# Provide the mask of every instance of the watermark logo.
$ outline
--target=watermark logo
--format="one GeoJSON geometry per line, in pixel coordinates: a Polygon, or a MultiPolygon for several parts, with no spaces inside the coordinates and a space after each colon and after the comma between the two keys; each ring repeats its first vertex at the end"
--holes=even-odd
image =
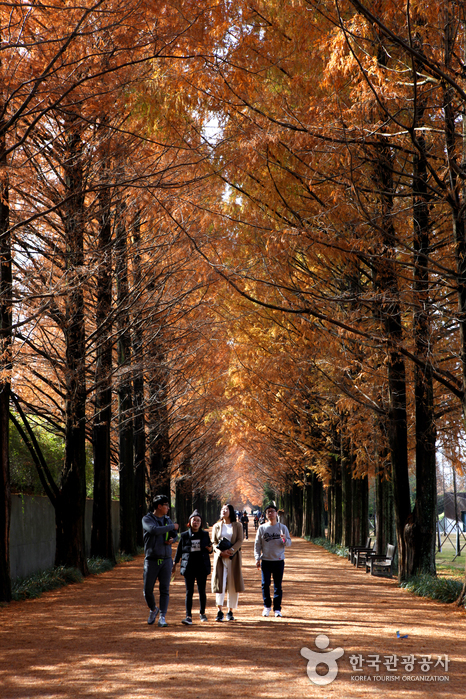
{"type": "MultiPolygon", "coordinates": [[[[324,686],[329,684],[334,681],[338,673],[337,659],[341,657],[344,653],[344,649],[338,648],[325,652],[319,652],[313,651],[304,646],[299,653],[308,660],[307,669],[307,674],[311,682],[320,686],[324,686]],[[316,670],[318,665],[326,665],[329,671],[323,675],[318,674],[316,670]]],[[[326,635],[322,634],[316,637],[315,642],[316,647],[324,651],[329,646],[329,639],[326,635]]]]}
{"type": "MultiPolygon", "coordinates": [[[[424,654],[418,657],[413,654],[400,655],[393,653],[389,655],[382,655],[378,653],[371,653],[365,656],[359,653],[349,655],[349,660],[353,673],[350,677],[351,681],[402,682],[416,681],[429,682],[449,682],[449,674],[431,674],[432,669],[435,673],[440,671],[444,673],[448,672],[450,661],[448,655],[433,656],[429,654],[424,654]],[[399,670],[410,674],[399,674],[399,670]],[[373,670],[378,674],[372,674],[373,670]]],[[[397,639],[403,637],[397,633],[397,639]]]]}

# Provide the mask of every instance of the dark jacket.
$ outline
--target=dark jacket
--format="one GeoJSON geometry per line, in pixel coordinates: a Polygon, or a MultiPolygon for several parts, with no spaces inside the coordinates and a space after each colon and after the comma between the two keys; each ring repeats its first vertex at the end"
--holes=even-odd
{"type": "MultiPolygon", "coordinates": [[[[181,534],[174,561],[176,565],[181,558],[180,573],[184,576],[190,559],[192,533],[191,529],[189,529],[181,534]]],[[[211,564],[209,552],[205,548],[212,545],[211,543],[209,535],[207,531],[201,529],[199,532],[200,536],[201,559],[207,575],[211,572],[211,564]]]]}
{"type": "Polygon", "coordinates": [[[146,559],[154,560],[172,557],[172,547],[165,542],[172,537],[175,542],[178,538],[178,534],[174,529],[172,520],[168,517],[158,518],[153,513],[149,513],[142,518],[144,547],[146,559]]]}

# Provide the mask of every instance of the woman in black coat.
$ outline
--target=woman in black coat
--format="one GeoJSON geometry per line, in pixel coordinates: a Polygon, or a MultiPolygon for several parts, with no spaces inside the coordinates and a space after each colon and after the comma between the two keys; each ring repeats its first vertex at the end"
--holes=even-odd
{"type": "Polygon", "coordinates": [[[207,577],[211,570],[210,554],[212,550],[212,545],[208,532],[202,529],[202,519],[198,511],[194,510],[189,519],[188,530],[182,533],[175,556],[173,572],[175,575],[177,563],[181,560],[180,573],[185,577],[186,593],[186,616],[182,623],[188,625],[192,625],[192,606],[195,582],[197,581],[200,605],[200,621],[208,621],[205,613],[206,603],[206,583],[207,577]]]}

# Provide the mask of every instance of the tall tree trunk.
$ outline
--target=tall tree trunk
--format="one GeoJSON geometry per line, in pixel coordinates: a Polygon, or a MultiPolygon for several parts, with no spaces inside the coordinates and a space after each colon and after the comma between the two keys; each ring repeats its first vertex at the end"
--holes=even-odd
{"type": "MultiPolygon", "coordinates": [[[[406,525],[405,537],[409,549],[407,572],[408,577],[422,572],[435,575],[436,571],[435,558],[435,548],[437,505],[437,483],[435,449],[436,441],[436,429],[434,415],[434,399],[433,380],[431,368],[431,324],[429,276],[430,223],[426,147],[425,137],[421,134],[415,137],[416,151],[413,164],[413,222],[414,226],[413,247],[415,308],[413,322],[413,328],[416,352],[417,356],[424,361],[424,366],[416,365],[414,369],[416,430],[416,500],[411,522],[406,525]]],[[[414,123],[416,127],[422,126],[425,99],[419,93],[414,123]]]]}
{"type": "Polygon", "coordinates": [[[56,564],[77,567],[84,574],[88,574],[85,550],[85,532],[84,521],[86,494],[85,410],[86,406],[85,361],[86,352],[85,341],[83,280],[84,258],[84,208],[82,148],[79,117],[70,115],[67,119],[67,150],[64,160],[64,176],[66,195],[63,206],[63,214],[66,244],[66,273],[67,283],[65,336],[66,348],[65,380],[66,384],[65,419],[65,457],[61,485],[61,494],[55,511],[57,526],[56,564]]]}
{"type": "MultiPolygon", "coordinates": [[[[143,547],[143,531],[141,525],[142,517],[147,513],[146,492],[146,438],[145,415],[144,382],[144,368],[145,362],[143,344],[143,335],[141,324],[134,318],[134,329],[132,337],[133,362],[134,370],[133,380],[134,402],[134,459],[135,481],[135,501],[137,545],[143,547]]],[[[133,256],[133,287],[137,293],[141,293],[142,276],[141,271],[140,238],[140,217],[137,213],[132,232],[133,256]]]]}
{"type": "MultiPolygon", "coordinates": [[[[465,224],[466,212],[466,192],[463,184],[464,180],[458,181],[458,173],[463,172],[466,165],[466,143],[463,143],[463,153],[459,147],[459,141],[456,136],[456,123],[459,116],[459,110],[455,110],[455,93],[451,86],[444,84],[443,108],[448,170],[448,180],[450,184],[447,200],[451,208],[455,249],[457,304],[458,304],[457,319],[459,331],[459,348],[462,376],[463,402],[463,421],[466,425],[466,228],[465,224]]],[[[457,26],[455,20],[450,14],[449,3],[446,2],[444,10],[446,14],[444,25],[445,29],[445,65],[448,70],[451,64],[454,41],[457,26]]]]}
{"type": "Polygon", "coordinates": [[[186,454],[182,464],[180,466],[180,470],[181,476],[177,479],[175,489],[175,508],[176,520],[180,526],[181,531],[185,530],[187,525],[189,516],[193,510],[193,486],[192,473],[191,452],[189,444],[186,450],[186,454]]]}
{"type": "Polygon", "coordinates": [[[391,477],[391,465],[390,458],[388,453],[383,452],[379,454],[379,469],[376,476],[376,505],[377,517],[376,540],[377,552],[384,553],[388,544],[394,544],[396,540],[396,531],[394,511],[393,483],[391,477]]]}
{"type": "Polygon", "coordinates": [[[160,351],[154,351],[153,356],[154,367],[149,383],[149,430],[148,434],[149,458],[150,487],[152,496],[162,493],[170,497],[170,461],[169,422],[167,402],[167,373],[164,354],[160,351]]]}
{"type": "Polygon", "coordinates": [[[365,545],[369,532],[368,507],[369,496],[368,477],[366,474],[365,476],[353,479],[352,486],[352,492],[353,496],[352,501],[353,518],[352,520],[353,524],[352,539],[355,543],[354,545],[365,545]]]}
{"type": "Polygon", "coordinates": [[[322,538],[325,532],[324,513],[324,489],[322,480],[319,479],[315,473],[312,473],[312,509],[311,532],[311,538],[322,538]]]}
{"type": "Polygon", "coordinates": [[[292,484],[287,478],[287,482],[282,496],[283,503],[284,517],[283,515],[284,522],[287,527],[291,533],[292,525],[292,505],[291,492],[292,484]]]}
{"type": "MultiPolygon", "coordinates": [[[[0,462],[0,602],[9,602],[11,597],[10,557],[9,552],[11,497],[10,484],[9,443],[9,413],[11,370],[12,316],[12,307],[11,303],[12,289],[11,241],[9,227],[9,186],[6,151],[5,121],[2,115],[4,107],[3,93],[0,97],[0,462]]],[[[0,78],[3,74],[2,64],[0,58],[0,78]]]]}
{"type": "Polygon", "coordinates": [[[118,331],[118,390],[119,422],[118,426],[119,440],[120,505],[120,550],[133,556],[137,552],[136,537],[135,481],[134,468],[133,439],[133,414],[131,360],[131,340],[129,328],[129,312],[128,269],[127,246],[125,218],[125,206],[119,205],[117,215],[118,222],[117,226],[115,252],[116,258],[117,299],[118,311],[117,319],[118,331]]]}
{"type": "Polygon", "coordinates": [[[341,470],[339,460],[335,455],[338,453],[339,447],[335,434],[334,445],[334,452],[330,456],[331,482],[329,489],[329,495],[331,494],[331,498],[329,497],[329,528],[331,533],[329,538],[332,544],[340,544],[342,536],[342,509],[341,505],[342,499],[341,470]]]}
{"type": "Polygon", "coordinates": [[[184,531],[187,527],[188,519],[193,510],[192,491],[192,480],[189,474],[186,474],[176,480],[175,489],[175,517],[180,527],[180,531],[184,531]]]}
{"type": "Polygon", "coordinates": [[[360,543],[353,538],[354,533],[352,524],[353,520],[353,491],[352,464],[352,457],[350,443],[344,432],[345,417],[341,416],[341,440],[340,447],[342,500],[342,546],[358,545],[360,543]]]}
{"type": "Polygon", "coordinates": [[[392,220],[393,202],[393,178],[391,153],[386,143],[381,143],[378,149],[375,175],[380,195],[380,229],[382,237],[382,245],[379,251],[380,261],[376,271],[375,279],[376,287],[381,296],[379,311],[385,335],[389,343],[387,355],[388,387],[387,429],[391,461],[395,502],[395,510],[400,579],[407,578],[407,555],[404,534],[404,528],[411,514],[408,469],[408,443],[406,397],[406,377],[404,360],[398,349],[403,339],[403,331],[396,270],[396,235],[392,220]]]}
{"type": "Polygon", "coordinates": [[[299,484],[294,481],[292,486],[292,490],[291,494],[292,498],[292,531],[293,535],[297,536],[301,536],[302,529],[303,525],[302,513],[303,499],[303,492],[302,488],[299,484]]]}
{"type": "Polygon", "coordinates": [[[193,492],[192,499],[192,512],[195,508],[200,512],[205,520],[206,504],[206,500],[205,493],[200,491],[196,491],[198,492],[193,492]]]}
{"type": "Polygon", "coordinates": [[[100,203],[100,218],[98,248],[99,262],[96,296],[96,335],[95,410],[93,425],[94,489],[91,546],[91,556],[102,557],[115,561],[115,556],[112,531],[111,504],[111,458],[112,344],[111,333],[112,327],[111,316],[112,294],[112,236],[110,198],[110,192],[107,186],[106,171],[103,178],[103,187],[99,195],[100,203]]]}
{"type": "Polygon", "coordinates": [[[303,520],[301,537],[311,537],[313,508],[313,494],[312,473],[306,468],[304,475],[303,498],[303,520]]]}

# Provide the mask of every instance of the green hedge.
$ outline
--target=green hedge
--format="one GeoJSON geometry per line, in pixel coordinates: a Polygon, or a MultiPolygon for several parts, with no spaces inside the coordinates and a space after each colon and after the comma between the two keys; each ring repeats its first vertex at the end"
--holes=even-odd
{"type": "MultiPolygon", "coordinates": [[[[16,601],[27,599],[37,598],[44,592],[58,588],[70,584],[82,582],[84,578],[82,574],[78,569],[60,566],[45,570],[24,578],[18,578],[12,582],[12,599],[16,601]]],[[[112,569],[114,565],[110,560],[101,558],[91,558],[87,561],[90,574],[96,575],[112,569]]],[[[117,563],[132,560],[132,556],[125,554],[119,554],[117,557],[117,563]]]]}

